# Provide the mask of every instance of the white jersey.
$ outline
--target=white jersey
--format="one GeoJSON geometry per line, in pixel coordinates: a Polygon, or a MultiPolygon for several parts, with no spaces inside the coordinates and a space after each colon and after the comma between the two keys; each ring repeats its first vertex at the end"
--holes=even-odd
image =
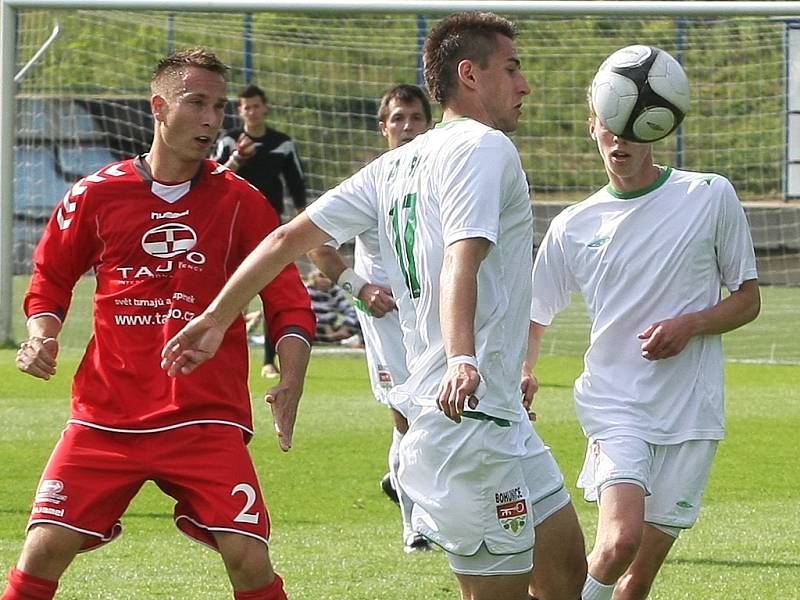
{"type": "MultiPolygon", "coordinates": [[[[356,302],[358,317],[364,339],[369,376],[375,398],[384,404],[389,404],[389,392],[396,385],[406,380],[408,373],[400,323],[397,311],[392,311],[379,318],[367,313],[360,302],[356,302]]],[[[371,228],[355,237],[354,262],[354,272],[372,284],[390,288],[390,283],[382,262],[377,228],[371,228]]]]}
{"type": "Polygon", "coordinates": [[[381,256],[398,306],[410,377],[392,391],[400,403],[407,398],[420,405],[435,405],[438,387],[447,368],[439,315],[439,280],[445,247],[461,239],[484,238],[493,244],[478,273],[478,296],[474,326],[477,359],[488,390],[476,410],[494,417],[516,421],[524,417],[519,388],[521,365],[525,354],[530,291],[532,220],[527,183],[516,148],[506,135],[470,119],[461,119],[441,125],[398,148],[386,153],[312,204],[306,212],[313,222],[340,243],[377,226],[381,256]]]}
{"type": "Polygon", "coordinates": [[[571,293],[579,290],[585,299],[592,322],[590,345],[585,357],[585,369],[574,385],[578,417],[587,436],[598,439],[614,435],[631,435],[654,444],[674,444],[693,439],[721,439],[724,435],[723,363],[721,335],[695,336],[678,356],[655,361],[644,360],[638,335],[653,323],[711,307],[721,301],[721,284],[734,291],[757,276],[752,240],[742,206],[730,182],[722,176],[665,169],[654,185],[635,194],[621,194],[607,186],[582,202],[567,208],[553,220],[535,260],[531,320],[549,326],[556,314],[568,305],[571,293]]]}

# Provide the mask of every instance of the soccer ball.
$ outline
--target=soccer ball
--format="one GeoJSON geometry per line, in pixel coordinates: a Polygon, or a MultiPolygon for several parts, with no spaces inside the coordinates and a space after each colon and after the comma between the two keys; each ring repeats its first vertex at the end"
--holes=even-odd
{"type": "Polygon", "coordinates": [[[680,63],[665,51],[655,47],[640,45],[632,45],[616,51],[602,63],[592,82],[590,96],[594,111],[608,130],[626,140],[639,143],[650,143],[665,138],[680,125],[689,107],[690,97],[689,81],[680,63]]]}

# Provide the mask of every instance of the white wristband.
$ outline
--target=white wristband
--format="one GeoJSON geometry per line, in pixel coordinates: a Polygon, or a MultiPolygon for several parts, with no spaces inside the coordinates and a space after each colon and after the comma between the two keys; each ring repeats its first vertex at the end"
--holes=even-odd
{"type": "Polygon", "coordinates": [[[460,364],[467,364],[478,370],[478,363],[476,357],[471,355],[459,355],[447,358],[447,365],[448,369],[460,364]]]}
{"type": "Polygon", "coordinates": [[[361,290],[368,282],[358,275],[357,275],[353,269],[348,267],[340,275],[337,280],[338,285],[354,297],[357,297],[361,290]]]}

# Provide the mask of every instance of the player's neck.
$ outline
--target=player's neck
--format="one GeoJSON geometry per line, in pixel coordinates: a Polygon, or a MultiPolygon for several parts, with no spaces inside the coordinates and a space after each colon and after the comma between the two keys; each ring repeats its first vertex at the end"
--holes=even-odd
{"type": "Polygon", "coordinates": [[[661,174],[661,167],[651,164],[646,168],[635,172],[628,176],[626,176],[608,171],[609,182],[615,191],[625,193],[631,193],[638,192],[645,189],[654,184],[661,174]]]}
{"type": "Polygon", "coordinates": [[[172,155],[166,155],[157,148],[154,147],[144,158],[143,162],[144,166],[148,169],[153,180],[167,184],[175,184],[187,181],[193,178],[200,167],[202,161],[183,161],[172,155]]]}
{"type": "Polygon", "coordinates": [[[244,131],[251,137],[262,137],[266,134],[267,128],[266,123],[262,121],[258,124],[253,126],[246,124],[244,126],[244,131]]]}

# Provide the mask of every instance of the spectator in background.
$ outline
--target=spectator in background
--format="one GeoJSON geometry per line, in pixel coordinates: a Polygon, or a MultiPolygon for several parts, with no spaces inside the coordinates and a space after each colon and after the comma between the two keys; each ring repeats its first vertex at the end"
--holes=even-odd
{"type": "Polygon", "coordinates": [[[332,343],[341,342],[350,345],[360,345],[360,328],[355,309],[342,288],[335,284],[319,270],[315,269],[309,273],[306,285],[317,320],[316,337],[317,341],[332,343]]]}
{"type": "MultiPolygon", "coordinates": [[[[264,90],[255,85],[249,85],[239,93],[239,114],[243,121],[243,128],[232,130],[221,136],[213,158],[250,182],[265,195],[280,217],[284,214],[284,185],[288,190],[297,213],[302,211],[307,203],[303,169],[293,141],[288,135],[267,126],[266,117],[269,112],[269,106],[264,90]]],[[[278,369],[275,363],[275,351],[265,322],[264,339],[264,362],[261,373],[263,377],[273,378],[278,376],[278,369]]],[[[248,314],[248,323],[254,323],[254,317],[248,314]]]]}

